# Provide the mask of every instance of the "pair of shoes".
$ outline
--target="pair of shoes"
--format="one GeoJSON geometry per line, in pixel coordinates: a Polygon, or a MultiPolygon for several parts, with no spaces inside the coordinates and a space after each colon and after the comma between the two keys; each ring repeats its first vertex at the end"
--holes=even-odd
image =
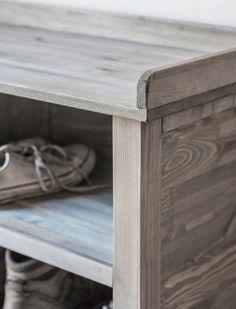
{"type": "Polygon", "coordinates": [[[47,141],[41,138],[33,138],[2,146],[0,148],[0,204],[4,204],[18,199],[22,199],[57,192],[64,190],[75,192],[85,192],[103,187],[107,185],[92,186],[89,177],[94,168],[96,161],[96,156],[94,150],[85,145],[75,144],[64,147],[54,145],[47,141]],[[84,181],[88,182],[86,186],[76,186],[84,181]]]}
{"type": "Polygon", "coordinates": [[[18,254],[11,251],[6,251],[6,262],[7,274],[5,288],[5,297],[3,309],[90,309],[95,308],[96,304],[100,303],[109,297],[110,292],[100,285],[96,283],[43,263],[18,254]]]}

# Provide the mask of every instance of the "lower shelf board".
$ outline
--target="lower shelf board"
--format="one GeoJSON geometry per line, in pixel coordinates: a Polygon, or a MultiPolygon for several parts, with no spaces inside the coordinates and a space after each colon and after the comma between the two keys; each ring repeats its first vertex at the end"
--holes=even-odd
{"type": "Polygon", "coordinates": [[[65,193],[44,198],[20,201],[0,207],[0,246],[10,249],[33,258],[101,283],[108,286],[112,286],[112,270],[113,266],[112,259],[113,234],[112,213],[112,194],[111,190],[104,190],[81,195],[73,195],[65,193]]]}

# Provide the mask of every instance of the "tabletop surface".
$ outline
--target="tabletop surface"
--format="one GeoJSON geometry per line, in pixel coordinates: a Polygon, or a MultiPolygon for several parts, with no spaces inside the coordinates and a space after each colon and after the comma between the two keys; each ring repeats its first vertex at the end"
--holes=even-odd
{"type": "MultiPolygon", "coordinates": [[[[9,8],[3,1],[0,16],[0,92],[27,97],[53,103],[61,104],[98,112],[141,120],[145,120],[145,108],[139,105],[137,95],[137,86],[141,75],[148,70],[178,63],[178,62],[236,46],[236,30],[228,28],[217,28],[201,25],[173,24],[169,21],[151,20],[149,28],[147,20],[143,29],[140,23],[140,19],[131,18],[132,25],[137,23],[137,30],[129,30],[131,39],[114,31],[114,38],[105,32],[104,36],[98,31],[93,34],[89,29],[77,33],[59,28],[55,29],[51,27],[47,29],[39,24],[31,26],[28,20],[11,22],[8,12],[9,8]],[[140,32],[139,28],[144,30],[144,34],[140,32]]],[[[20,6],[15,4],[19,11],[20,6]]],[[[102,25],[104,19],[100,19],[102,25]]]]}

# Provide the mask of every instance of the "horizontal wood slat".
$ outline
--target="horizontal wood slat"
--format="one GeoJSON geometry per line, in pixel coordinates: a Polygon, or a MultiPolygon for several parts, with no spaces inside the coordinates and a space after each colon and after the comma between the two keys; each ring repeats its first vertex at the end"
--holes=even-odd
{"type": "Polygon", "coordinates": [[[198,121],[205,118],[232,108],[236,106],[236,96],[234,95],[230,95],[232,96],[225,97],[221,99],[215,100],[212,101],[208,103],[202,104],[193,108],[190,108],[184,111],[167,116],[163,118],[163,132],[167,132],[178,128],[181,127],[193,124],[197,121],[198,121]]]}
{"type": "Polygon", "coordinates": [[[141,87],[145,82],[146,88],[142,87],[141,90],[145,92],[146,96],[141,94],[146,100],[147,108],[152,109],[178,101],[195,96],[225,86],[236,83],[236,49],[211,55],[205,56],[201,58],[188,61],[167,67],[159,68],[148,71],[141,77],[140,82],[141,87]]]}
{"type": "Polygon", "coordinates": [[[112,194],[108,191],[102,191],[81,195],[61,194],[49,197],[16,202],[9,205],[0,207],[0,246],[13,250],[25,255],[96,281],[108,286],[112,286],[113,249],[112,248],[113,243],[112,208],[112,194]]]}

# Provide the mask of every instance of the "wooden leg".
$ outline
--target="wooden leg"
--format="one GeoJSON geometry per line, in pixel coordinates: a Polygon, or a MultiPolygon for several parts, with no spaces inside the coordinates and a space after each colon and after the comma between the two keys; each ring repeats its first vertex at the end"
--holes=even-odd
{"type": "Polygon", "coordinates": [[[160,120],[148,123],[140,123],[135,121],[118,118],[114,118],[113,121],[114,195],[114,228],[115,232],[114,241],[114,309],[160,309],[160,241],[160,150],[161,122],[160,120]]]}

